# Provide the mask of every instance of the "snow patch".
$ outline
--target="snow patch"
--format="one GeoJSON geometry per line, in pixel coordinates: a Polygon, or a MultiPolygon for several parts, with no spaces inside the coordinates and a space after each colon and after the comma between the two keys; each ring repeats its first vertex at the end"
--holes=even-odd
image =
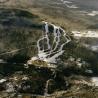
{"type": "Polygon", "coordinates": [[[72,31],[73,35],[73,36],[78,37],[91,37],[92,38],[93,37],[98,38],[98,32],[94,31],[81,31],[83,32],[76,31],[72,31]]]}
{"type": "Polygon", "coordinates": [[[93,77],[91,78],[91,82],[92,82],[94,86],[98,86],[98,77],[93,77]]]}
{"type": "Polygon", "coordinates": [[[60,1],[64,4],[69,8],[74,9],[78,8],[78,6],[74,5],[73,2],[62,0],[60,1]]]}
{"type": "Polygon", "coordinates": [[[0,83],[3,83],[7,81],[6,79],[2,79],[1,78],[0,83]]]}
{"type": "Polygon", "coordinates": [[[56,63],[57,58],[64,53],[63,46],[64,48],[64,44],[65,45],[71,41],[71,38],[66,34],[65,29],[64,31],[61,27],[57,26],[56,26],[53,24],[43,21],[45,30],[45,34],[43,34],[43,35],[37,42],[38,53],[36,57],[32,57],[31,60],[28,61],[28,64],[32,64],[32,61],[39,60],[40,60],[50,63],[56,63]],[[54,28],[53,33],[53,38],[54,36],[53,41],[52,45],[50,45],[49,30],[49,25],[50,25],[54,28]],[[40,42],[46,39],[47,47],[47,49],[44,48],[43,44],[40,45],[40,42]],[[66,41],[62,43],[60,43],[62,39],[61,35],[62,36],[63,36],[66,41]],[[42,47],[43,45],[43,49],[42,47]]]}
{"type": "Polygon", "coordinates": [[[93,11],[89,13],[87,13],[87,15],[91,16],[95,16],[98,15],[98,11],[93,11]]]}

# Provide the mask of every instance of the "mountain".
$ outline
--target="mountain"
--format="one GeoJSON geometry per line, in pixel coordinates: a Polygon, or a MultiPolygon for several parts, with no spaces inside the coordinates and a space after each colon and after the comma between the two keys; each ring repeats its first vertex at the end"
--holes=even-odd
{"type": "MultiPolygon", "coordinates": [[[[85,7],[82,5],[85,5],[87,10],[88,9],[89,11],[89,9],[85,4],[87,3],[83,4],[83,1],[82,3],[81,1],[79,6],[80,8],[67,8],[69,7],[65,5],[67,4],[63,2],[62,1],[64,0],[52,0],[54,1],[50,0],[46,1],[47,0],[27,0],[29,1],[25,0],[24,1],[22,0],[9,0],[7,1],[6,2],[6,3],[1,4],[1,7],[7,6],[8,7],[20,8],[25,9],[31,12],[31,13],[35,13],[37,15],[41,17],[41,19],[44,19],[60,25],[61,26],[71,29],[83,29],[87,28],[86,29],[90,27],[96,28],[97,26],[97,24],[98,20],[96,16],[94,17],[92,17],[88,15],[85,14],[87,13],[91,13],[89,12],[85,12],[85,10],[81,10],[80,10],[81,8],[80,6],[82,6],[82,9],[85,7]],[[83,11],[83,13],[81,12],[83,11]],[[55,21],[54,19],[55,17],[55,21]]],[[[78,5],[79,3],[78,1],[74,1],[72,1],[77,3],[66,3],[68,4],[66,5],[73,5],[74,7],[74,4],[78,5]]],[[[87,2],[86,0],[85,2],[87,2]]],[[[95,9],[94,11],[96,11],[95,9]]]]}
{"type": "Polygon", "coordinates": [[[93,98],[94,94],[97,98],[98,88],[97,89],[98,83],[98,57],[97,40],[98,36],[97,32],[98,32],[97,26],[98,22],[97,1],[86,0],[79,1],[81,0],[67,0],[69,1],[61,0],[0,0],[0,98],[6,97],[13,98],[29,98],[33,97],[40,98],[68,98],[72,97],[79,98],[89,98],[89,97],[93,98]]]}

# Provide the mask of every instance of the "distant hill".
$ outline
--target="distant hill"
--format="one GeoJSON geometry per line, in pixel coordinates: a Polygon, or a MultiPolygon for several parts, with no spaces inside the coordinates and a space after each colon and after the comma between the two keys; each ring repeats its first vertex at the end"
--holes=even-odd
{"type": "MultiPolygon", "coordinates": [[[[12,8],[25,9],[32,13],[33,13],[37,15],[43,19],[47,20],[60,25],[61,26],[65,27],[67,29],[91,29],[89,28],[90,26],[92,30],[93,27],[94,29],[98,26],[96,26],[98,21],[97,17],[92,17],[85,14],[81,12],[83,10],[79,9],[82,7],[78,6],[80,7],[76,9],[69,8],[62,2],[60,1],[62,0],[36,0],[38,1],[34,0],[8,0],[4,3],[1,3],[0,6],[1,7],[7,8],[6,7],[12,8]]],[[[79,1],[75,1],[77,5],[79,2],[79,1]]],[[[80,5],[82,5],[83,1],[82,4],[80,1],[80,5]]],[[[71,1],[75,2],[73,0],[71,1]]],[[[72,2],[71,6],[73,4],[72,2]]]]}

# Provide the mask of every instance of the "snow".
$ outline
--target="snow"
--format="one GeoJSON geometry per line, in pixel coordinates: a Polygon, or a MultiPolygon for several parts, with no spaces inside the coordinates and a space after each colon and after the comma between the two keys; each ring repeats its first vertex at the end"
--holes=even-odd
{"type": "Polygon", "coordinates": [[[28,69],[30,67],[27,65],[32,63],[29,61],[28,60],[28,64],[25,64],[24,63],[24,68],[28,69]]]}
{"type": "Polygon", "coordinates": [[[27,80],[30,79],[26,76],[25,76],[21,79],[23,80],[27,80]]]}
{"type": "Polygon", "coordinates": [[[97,51],[98,49],[98,45],[95,45],[90,48],[94,51],[97,51]]]}
{"type": "Polygon", "coordinates": [[[75,9],[78,8],[76,5],[71,5],[71,6],[67,4],[65,5],[69,8],[75,9]]]}
{"type": "Polygon", "coordinates": [[[75,61],[75,57],[74,59],[71,55],[69,58],[69,61],[75,61]]]}
{"type": "Polygon", "coordinates": [[[87,13],[87,15],[91,16],[95,16],[98,15],[98,11],[93,11],[89,13],[87,13]]]}
{"type": "Polygon", "coordinates": [[[37,57],[32,57],[31,59],[32,61],[37,60],[37,57]]]}
{"type": "Polygon", "coordinates": [[[9,92],[14,92],[14,87],[12,83],[10,82],[6,84],[6,92],[11,93],[9,92]]]}
{"type": "Polygon", "coordinates": [[[98,86],[98,77],[93,77],[91,78],[91,82],[92,82],[94,86],[98,86]]]}
{"type": "Polygon", "coordinates": [[[61,51],[55,54],[55,55],[50,58],[47,59],[48,62],[52,63],[56,63],[56,61],[57,57],[63,54],[64,52],[65,51],[61,51]]]}
{"type": "Polygon", "coordinates": [[[93,17],[97,15],[98,15],[98,11],[92,11],[94,10],[90,11],[86,11],[83,10],[79,12],[85,15],[93,17]]]}
{"type": "MultiPolygon", "coordinates": [[[[78,31],[72,31],[73,35],[76,39],[79,39],[83,37],[84,38],[98,38],[98,31],[80,31],[82,32],[78,31]]],[[[91,45],[93,44],[83,44],[84,46],[92,50],[93,51],[98,51],[98,45],[97,44],[91,45]]]]}
{"type": "Polygon", "coordinates": [[[88,70],[88,69],[84,72],[91,74],[94,72],[92,70],[88,70]]]}
{"type": "Polygon", "coordinates": [[[66,4],[66,7],[73,9],[79,8],[77,6],[73,4],[73,2],[62,0],[61,1],[65,6],[66,4]],[[71,5],[70,6],[70,4],[71,4],[71,5]]]}
{"type": "Polygon", "coordinates": [[[17,81],[19,79],[16,77],[14,77],[14,80],[17,81]]]}
{"type": "Polygon", "coordinates": [[[32,61],[39,60],[40,60],[50,63],[56,63],[56,59],[61,55],[64,53],[63,46],[64,48],[64,44],[65,45],[71,41],[70,37],[66,34],[65,30],[64,30],[60,27],[50,23],[43,21],[44,25],[45,25],[44,28],[45,28],[45,32],[42,37],[38,39],[37,44],[38,52],[37,56],[30,58],[32,59],[28,61],[28,64],[32,64],[32,61]],[[49,25],[50,25],[54,28],[53,33],[53,38],[54,36],[53,40],[52,45],[50,45],[49,32],[49,25]],[[43,41],[45,38],[47,42],[47,49],[44,49],[44,45],[42,50],[42,47],[41,49],[42,45],[40,45],[40,41],[43,41]],[[61,44],[60,42],[61,40],[61,36],[62,36],[67,40],[61,44]],[[47,51],[47,52],[44,51],[48,50],[47,51]]]}
{"type": "Polygon", "coordinates": [[[98,32],[94,31],[80,31],[82,32],[78,31],[72,31],[73,35],[73,36],[78,37],[89,37],[94,38],[92,37],[98,38],[98,32]]]}
{"type": "MultiPolygon", "coordinates": [[[[49,23],[45,22],[45,28],[46,36],[42,38],[46,38],[47,40],[48,49],[52,48],[51,49],[48,53],[43,52],[46,51],[44,50],[45,51],[40,50],[39,51],[38,57],[40,58],[38,59],[42,59],[41,60],[53,63],[56,63],[56,58],[61,55],[62,55],[64,51],[63,50],[63,46],[66,44],[68,43],[66,43],[69,39],[66,38],[68,37],[64,36],[67,40],[66,42],[62,44],[60,48],[56,51],[56,54],[51,57],[49,57],[53,52],[54,54],[54,51],[58,48],[61,38],[60,40],[61,35],[60,31],[60,27],[53,25],[55,24],[49,24],[52,25],[54,28],[54,33],[53,31],[54,35],[54,39],[52,47],[51,45],[50,47],[49,40],[50,40],[48,36],[49,30],[48,31],[49,27],[48,29],[48,24],[49,23]],[[54,44],[55,43],[56,43],[54,48],[53,49],[54,44]]],[[[38,40],[38,46],[37,44],[39,50],[39,48],[40,48],[39,43],[41,39],[38,40]]],[[[63,31],[64,31],[64,30],[63,29],[63,31]]]]}
{"type": "Polygon", "coordinates": [[[1,78],[0,83],[6,82],[8,80],[4,79],[2,79],[1,78]]]}
{"type": "Polygon", "coordinates": [[[66,3],[73,3],[71,1],[61,0],[61,2],[66,3]]]}

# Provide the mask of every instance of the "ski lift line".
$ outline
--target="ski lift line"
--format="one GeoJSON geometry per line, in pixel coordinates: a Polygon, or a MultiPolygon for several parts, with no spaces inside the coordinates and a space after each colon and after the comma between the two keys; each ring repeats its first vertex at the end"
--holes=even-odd
{"type": "Polygon", "coordinates": [[[37,44],[38,52],[37,56],[31,58],[31,59],[32,60],[28,61],[32,63],[32,61],[37,60],[41,60],[45,61],[49,63],[56,63],[56,59],[61,55],[64,53],[63,46],[64,48],[64,45],[68,44],[71,40],[70,36],[66,34],[68,33],[64,32],[66,31],[64,30],[60,27],[58,26],[54,26],[56,25],[46,22],[44,22],[45,26],[44,24],[45,31],[45,35],[44,35],[40,38],[38,39],[37,44]],[[54,35],[53,34],[53,38],[54,36],[52,44],[51,46],[49,42],[51,39],[49,39],[49,34],[48,36],[49,29],[49,25],[53,26],[54,29],[53,32],[54,35]],[[61,44],[60,45],[61,37],[62,36],[67,40],[65,41],[61,44]],[[44,49],[45,45],[47,45],[47,49],[44,49]],[[40,45],[40,42],[43,41],[44,43],[40,45]],[[59,31],[62,30],[62,32],[59,31]],[[43,44],[46,43],[48,44],[43,44]],[[43,45],[43,50],[42,48],[43,45]],[[46,42],[45,40],[46,38],[46,42]]]}
{"type": "Polygon", "coordinates": [[[10,51],[5,52],[0,54],[0,56],[13,53],[23,50],[27,48],[29,48],[35,45],[30,45],[32,46],[24,47],[26,48],[17,49],[10,51]]]}

